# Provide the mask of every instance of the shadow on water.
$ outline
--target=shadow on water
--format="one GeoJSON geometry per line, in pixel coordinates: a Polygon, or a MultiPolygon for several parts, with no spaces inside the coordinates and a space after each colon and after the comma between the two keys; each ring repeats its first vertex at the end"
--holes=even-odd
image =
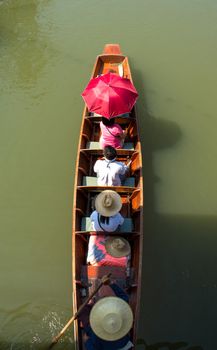
{"type": "Polygon", "coordinates": [[[184,348],[187,350],[203,350],[203,348],[199,346],[192,346],[187,348],[185,347],[189,344],[185,342],[172,342],[174,343],[168,342],[160,342],[150,345],[149,345],[143,340],[138,340],[137,344],[141,346],[146,350],[158,350],[162,349],[175,350],[184,349],[184,348]]]}
{"type": "Polygon", "coordinates": [[[175,147],[180,140],[182,135],[179,126],[173,122],[158,119],[148,114],[145,102],[145,88],[138,71],[134,71],[133,75],[135,83],[140,94],[138,112],[140,123],[143,157],[144,193],[144,237],[143,260],[142,289],[139,329],[137,348],[148,350],[173,350],[177,349],[188,350],[212,350],[217,348],[217,342],[215,334],[217,291],[216,236],[217,220],[216,216],[190,215],[174,215],[157,213],[155,203],[155,186],[159,174],[155,174],[153,160],[155,151],[175,147]]]}

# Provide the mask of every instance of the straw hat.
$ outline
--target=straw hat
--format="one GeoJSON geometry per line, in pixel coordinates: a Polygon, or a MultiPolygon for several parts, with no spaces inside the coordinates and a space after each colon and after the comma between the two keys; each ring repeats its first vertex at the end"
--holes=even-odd
{"type": "Polygon", "coordinates": [[[105,340],[112,341],[117,340],[123,337],[128,333],[132,326],[133,320],[133,314],[131,309],[129,305],[122,299],[117,297],[109,296],[110,297],[105,297],[97,301],[92,308],[90,314],[90,325],[94,333],[100,338],[105,340]]]}
{"type": "Polygon", "coordinates": [[[108,237],[110,238],[106,239],[105,246],[105,248],[108,254],[114,257],[120,258],[125,256],[129,255],[131,250],[129,242],[125,239],[121,237],[108,237]]]}
{"type": "Polygon", "coordinates": [[[112,190],[104,190],[96,197],[95,202],[95,207],[98,213],[106,217],[109,217],[114,215],[118,213],[120,210],[122,206],[121,198],[119,194],[116,192],[112,190]]]}

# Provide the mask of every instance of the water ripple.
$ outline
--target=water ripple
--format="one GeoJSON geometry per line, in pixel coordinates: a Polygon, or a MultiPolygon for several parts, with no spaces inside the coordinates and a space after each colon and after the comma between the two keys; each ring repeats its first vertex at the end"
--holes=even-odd
{"type": "MultiPolygon", "coordinates": [[[[24,350],[28,349],[31,350],[46,349],[51,342],[52,338],[58,334],[71,316],[71,312],[70,308],[56,303],[50,303],[50,300],[49,303],[39,302],[33,304],[27,303],[20,306],[12,310],[7,311],[1,309],[0,312],[1,327],[0,332],[0,345],[1,350],[24,350]]],[[[67,331],[66,335],[61,338],[55,349],[72,349],[73,340],[72,331],[71,329],[67,331]]]]}

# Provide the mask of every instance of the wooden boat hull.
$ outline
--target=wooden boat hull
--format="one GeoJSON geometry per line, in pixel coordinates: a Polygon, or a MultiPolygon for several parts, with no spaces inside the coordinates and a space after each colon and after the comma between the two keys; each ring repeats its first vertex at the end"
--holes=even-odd
{"type": "MultiPolygon", "coordinates": [[[[99,283],[99,279],[107,272],[112,272],[112,276],[122,287],[128,287],[129,302],[134,314],[134,321],[131,335],[134,345],[136,341],[137,325],[139,314],[139,305],[141,289],[141,281],[143,238],[143,188],[142,165],[141,146],[139,134],[138,120],[135,105],[129,116],[116,118],[116,120],[123,128],[128,127],[128,138],[126,141],[125,148],[117,150],[118,159],[125,162],[130,158],[132,159],[131,170],[131,176],[133,180],[133,185],[129,185],[116,187],[102,187],[87,181],[96,181],[93,177],[93,166],[96,160],[103,156],[98,144],[100,131],[99,126],[100,116],[92,116],[85,105],[83,112],[76,164],[76,169],[74,187],[73,218],[72,225],[72,265],[73,311],[76,312],[85,299],[84,294],[91,293],[95,286],[99,283]],[[131,245],[131,265],[130,269],[123,269],[104,266],[91,266],[86,264],[86,259],[88,243],[88,239],[91,230],[89,224],[88,219],[93,209],[93,199],[98,192],[109,188],[115,190],[121,195],[122,201],[122,208],[121,213],[126,218],[122,234],[128,239],[131,245]],[[90,288],[85,288],[88,284],[92,284],[90,288]]],[[[104,74],[111,70],[115,73],[132,80],[131,72],[129,67],[128,58],[121,53],[119,45],[110,44],[105,46],[104,51],[102,55],[97,56],[92,73],[91,78],[100,74],[104,74]]],[[[74,324],[74,332],[75,350],[85,349],[83,339],[84,335],[77,319],[74,324]]]]}

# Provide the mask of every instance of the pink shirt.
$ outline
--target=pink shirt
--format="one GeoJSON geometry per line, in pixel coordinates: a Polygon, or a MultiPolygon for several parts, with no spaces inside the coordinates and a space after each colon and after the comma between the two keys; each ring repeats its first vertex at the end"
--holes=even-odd
{"type": "Polygon", "coordinates": [[[101,134],[100,141],[99,139],[100,145],[100,147],[103,148],[106,146],[110,146],[109,145],[115,148],[122,148],[123,144],[123,140],[116,136],[122,135],[123,134],[123,130],[120,125],[116,124],[110,127],[105,126],[102,122],[100,122],[101,134]]]}

